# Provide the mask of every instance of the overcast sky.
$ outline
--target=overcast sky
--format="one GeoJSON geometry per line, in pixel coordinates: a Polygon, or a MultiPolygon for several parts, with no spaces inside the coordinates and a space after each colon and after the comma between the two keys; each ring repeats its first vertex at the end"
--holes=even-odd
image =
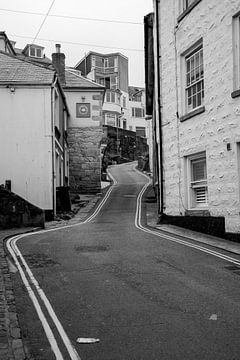
{"type": "Polygon", "coordinates": [[[24,48],[27,43],[31,43],[38,32],[40,30],[37,38],[34,43],[44,46],[46,56],[50,57],[55,50],[55,43],[61,43],[61,48],[66,56],[66,65],[73,66],[89,51],[94,51],[103,53],[120,52],[129,58],[129,85],[138,86],[144,86],[144,48],[143,17],[150,12],[152,12],[153,4],[153,0],[56,0],[43,0],[39,1],[27,0],[0,0],[0,20],[1,26],[0,31],[5,31],[10,39],[16,41],[16,47],[24,48]],[[97,21],[71,18],[71,17],[118,21],[123,22],[138,23],[134,24],[101,21],[97,21]],[[41,25],[50,7],[52,8],[41,29],[41,25]],[[43,15],[20,13],[16,11],[25,12],[40,13],[43,15]],[[52,15],[59,15],[63,17],[57,17],[52,15]]]}

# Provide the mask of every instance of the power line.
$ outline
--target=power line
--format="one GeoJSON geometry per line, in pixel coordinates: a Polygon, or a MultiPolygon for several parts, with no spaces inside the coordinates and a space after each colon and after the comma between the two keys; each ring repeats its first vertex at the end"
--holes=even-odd
{"type": "Polygon", "coordinates": [[[35,41],[43,26],[46,20],[49,15],[51,9],[55,1],[56,0],[53,0],[49,8],[47,13],[46,13],[44,18],[34,38],[32,43],[34,43],[34,41],[35,41]]]}
{"type": "MultiPolygon", "coordinates": [[[[80,17],[65,15],[50,14],[47,16],[52,17],[62,18],[78,20],[93,21],[99,22],[114,23],[124,24],[139,25],[143,25],[143,23],[137,22],[126,21],[114,20],[104,19],[96,18],[80,17]]],[[[17,10],[8,9],[0,8],[0,11],[10,12],[17,13],[32,15],[37,15],[41,16],[45,15],[44,13],[32,12],[17,10]]]]}
{"type": "MultiPolygon", "coordinates": [[[[34,38],[33,39],[32,44],[34,44],[34,40],[35,41],[43,26],[46,20],[49,15],[51,9],[55,1],[56,0],[53,0],[46,14],[43,15],[45,15],[43,20],[34,38]]],[[[12,77],[13,80],[14,78],[14,77],[17,73],[17,72],[23,65],[24,62],[20,62],[22,63],[17,67],[16,68],[14,73],[12,77]]],[[[26,57],[27,56],[23,57],[26,58],[26,57]]]]}
{"type": "MultiPolygon", "coordinates": [[[[90,47],[106,48],[118,50],[133,51],[140,52],[144,52],[144,50],[131,48],[125,48],[109,46],[92,44],[75,42],[65,41],[52,39],[38,38],[38,40],[42,41],[66,44],[74,45],[78,45],[90,47]]],[[[23,36],[19,35],[9,34],[10,37],[15,38],[15,37],[19,38],[32,39],[32,37],[28,36],[23,36]]]]}

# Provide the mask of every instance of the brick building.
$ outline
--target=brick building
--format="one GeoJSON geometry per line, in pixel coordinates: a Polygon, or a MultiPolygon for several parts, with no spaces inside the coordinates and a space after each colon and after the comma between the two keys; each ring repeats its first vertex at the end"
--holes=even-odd
{"type": "Polygon", "coordinates": [[[181,223],[199,229],[198,224],[204,224],[201,230],[211,233],[230,233],[240,234],[240,72],[240,42],[239,38],[240,16],[240,0],[227,1],[179,0],[171,2],[167,0],[160,1],[154,0],[154,59],[155,85],[154,122],[158,155],[159,175],[159,214],[173,222],[181,223]]]}

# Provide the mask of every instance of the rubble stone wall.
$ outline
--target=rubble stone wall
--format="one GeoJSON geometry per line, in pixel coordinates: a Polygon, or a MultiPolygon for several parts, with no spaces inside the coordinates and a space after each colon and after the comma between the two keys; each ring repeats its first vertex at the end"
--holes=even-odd
{"type": "Polygon", "coordinates": [[[101,189],[101,165],[100,142],[103,136],[103,132],[100,126],[94,126],[90,127],[71,127],[68,132],[69,152],[69,177],[70,191],[73,193],[98,193],[101,189]]]}
{"type": "Polygon", "coordinates": [[[27,226],[35,226],[44,227],[44,211],[33,205],[28,202],[17,195],[9,191],[2,187],[0,187],[0,229],[3,228],[3,229],[16,227],[27,226]]]}

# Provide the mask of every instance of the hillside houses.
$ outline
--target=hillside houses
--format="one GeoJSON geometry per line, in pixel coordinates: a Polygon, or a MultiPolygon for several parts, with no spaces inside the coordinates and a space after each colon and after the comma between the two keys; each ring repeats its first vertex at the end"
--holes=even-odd
{"type": "Polygon", "coordinates": [[[139,95],[134,97],[128,86],[128,73],[127,58],[118,53],[104,55],[90,52],[93,63],[90,70],[96,75],[96,71],[102,78],[90,76],[84,77],[82,69],[85,63],[80,61],[74,69],[65,65],[65,56],[58,43],[51,59],[45,56],[43,46],[35,44],[28,44],[22,49],[17,48],[15,42],[9,40],[5,32],[0,31],[1,72],[0,76],[1,98],[5,100],[1,113],[1,151],[8,154],[8,159],[2,158],[0,162],[0,185],[4,188],[11,183],[10,190],[24,201],[43,211],[43,215],[47,218],[53,218],[57,211],[69,210],[71,206],[69,194],[96,193],[101,191],[102,162],[101,145],[103,140],[109,132],[106,128],[115,128],[117,152],[125,158],[134,159],[136,154],[147,153],[146,132],[144,106],[145,97],[143,88],[134,88],[133,92],[139,95]],[[118,138],[118,128],[122,129],[121,138],[118,138]],[[137,112],[140,103],[141,113],[137,112]],[[137,144],[141,145],[138,150],[137,144]],[[109,121],[114,118],[114,122],[109,121]],[[127,141],[129,135],[131,139],[127,141]]]}

